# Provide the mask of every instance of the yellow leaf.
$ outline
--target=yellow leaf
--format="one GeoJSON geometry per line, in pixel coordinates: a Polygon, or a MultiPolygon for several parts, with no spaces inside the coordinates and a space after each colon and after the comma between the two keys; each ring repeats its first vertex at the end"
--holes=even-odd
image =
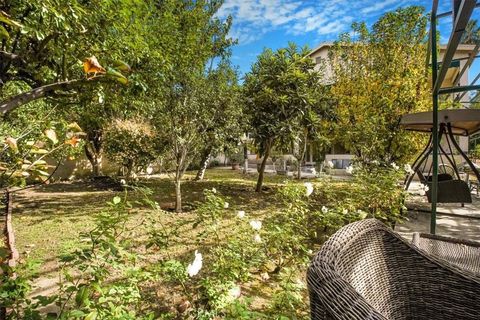
{"type": "Polygon", "coordinates": [[[17,140],[15,138],[11,137],[7,137],[5,140],[5,144],[7,144],[16,154],[18,151],[17,140]]]}
{"type": "Polygon", "coordinates": [[[53,144],[57,144],[58,142],[57,136],[54,130],[52,129],[46,129],[44,133],[47,138],[52,141],[53,144]]]}
{"type": "Polygon", "coordinates": [[[83,63],[84,72],[87,74],[92,73],[100,73],[104,74],[106,71],[99,63],[96,57],[94,56],[91,57],[86,59],[83,63]]]}
{"type": "Polygon", "coordinates": [[[76,133],[79,132],[77,133],[83,132],[82,128],[79,126],[77,122],[74,122],[70,123],[67,127],[67,128],[76,133]]]}

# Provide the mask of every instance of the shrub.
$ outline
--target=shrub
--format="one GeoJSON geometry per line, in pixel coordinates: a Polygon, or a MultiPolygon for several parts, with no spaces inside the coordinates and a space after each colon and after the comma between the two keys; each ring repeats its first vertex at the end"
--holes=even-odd
{"type": "Polygon", "coordinates": [[[146,166],[154,160],[161,150],[162,146],[154,132],[153,128],[146,120],[142,119],[121,120],[117,119],[110,126],[106,128],[105,133],[104,150],[108,158],[123,166],[126,170],[126,177],[128,181],[134,172],[141,168],[146,166]]]}

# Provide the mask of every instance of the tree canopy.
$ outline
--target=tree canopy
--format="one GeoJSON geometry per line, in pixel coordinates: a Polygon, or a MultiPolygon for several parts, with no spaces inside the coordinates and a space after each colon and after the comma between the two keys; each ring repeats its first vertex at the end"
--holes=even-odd
{"type": "Polygon", "coordinates": [[[427,110],[429,103],[428,78],[425,67],[426,44],[425,40],[427,19],[421,7],[408,7],[387,13],[378,20],[369,31],[364,23],[353,24],[352,32],[343,35],[332,50],[330,59],[334,73],[332,89],[332,96],[336,103],[337,119],[336,128],[338,141],[354,153],[359,160],[367,162],[376,160],[385,163],[396,161],[403,162],[409,159],[418,149],[418,140],[400,128],[400,119],[403,114],[427,110]]]}
{"type": "Polygon", "coordinates": [[[250,72],[245,75],[244,91],[246,107],[246,111],[249,116],[251,129],[254,136],[255,142],[260,154],[263,158],[256,190],[260,192],[263,182],[263,174],[268,156],[275,144],[290,145],[297,137],[303,122],[309,114],[314,106],[319,103],[319,96],[318,92],[321,88],[321,74],[314,70],[314,61],[308,56],[309,48],[299,48],[291,42],[288,47],[280,49],[274,52],[270,49],[266,49],[258,56],[257,61],[253,64],[250,72]]]}

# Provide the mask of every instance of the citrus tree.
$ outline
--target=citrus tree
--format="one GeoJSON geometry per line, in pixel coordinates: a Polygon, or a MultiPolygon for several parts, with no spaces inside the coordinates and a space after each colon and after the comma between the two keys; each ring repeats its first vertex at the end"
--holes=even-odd
{"type": "Polygon", "coordinates": [[[402,114],[427,110],[429,104],[428,75],[425,64],[427,50],[425,40],[427,19],[421,7],[409,7],[386,13],[368,30],[364,23],[354,23],[351,32],[342,36],[332,50],[330,60],[334,74],[331,92],[336,105],[337,116],[336,131],[336,139],[355,155],[359,160],[365,162],[378,161],[382,163],[405,162],[417,151],[421,140],[401,129],[400,122],[402,114]]]}
{"type": "Polygon", "coordinates": [[[245,77],[244,92],[246,107],[246,112],[249,116],[251,129],[254,136],[255,145],[263,158],[256,187],[257,192],[261,191],[266,163],[274,145],[291,145],[293,141],[297,140],[304,127],[307,123],[306,119],[319,103],[319,97],[318,90],[321,90],[321,74],[313,69],[314,63],[308,55],[309,48],[299,48],[291,42],[288,47],[280,49],[274,52],[270,49],[266,49],[258,57],[251,70],[245,77]]]}

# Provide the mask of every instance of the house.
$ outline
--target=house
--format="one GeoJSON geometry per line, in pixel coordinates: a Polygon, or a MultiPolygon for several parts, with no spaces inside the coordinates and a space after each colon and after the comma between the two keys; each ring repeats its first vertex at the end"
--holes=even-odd
{"type": "MultiPolygon", "coordinates": [[[[441,87],[450,87],[454,85],[459,86],[469,84],[468,74],[469,66],[463,69],[471,56],[476,54],[474,45],[460,44],[458,48],[444,81],[441,87]]],[[[332,75],[333,75],[331,66],[329,63],[329,52],[333,45],[331,42],[325,42],[316,47],[309,55],[316,64],[315,68],[318,70],[321,64],[324,64],[324,80],[326,84],[333,82],[332,75]]],[[[354,156],[345,148],[339,144],[333,144],[325,156],[325,162],[331,161],[334,165],[334,169],[339,169],[336,173],[343,171],[351,162],[354,156]]],[[[468,146],[469,144],[468,137],[459,137],[459,144],[463,151],[468,152],[468,146]]],[[[469,107],[469,95],[463,95],[460,99],[460,103],[465,107],[469,107]]],[[[441,61],[446,49],[446,45],[440,45],[439,60],[441,61]]]]}

